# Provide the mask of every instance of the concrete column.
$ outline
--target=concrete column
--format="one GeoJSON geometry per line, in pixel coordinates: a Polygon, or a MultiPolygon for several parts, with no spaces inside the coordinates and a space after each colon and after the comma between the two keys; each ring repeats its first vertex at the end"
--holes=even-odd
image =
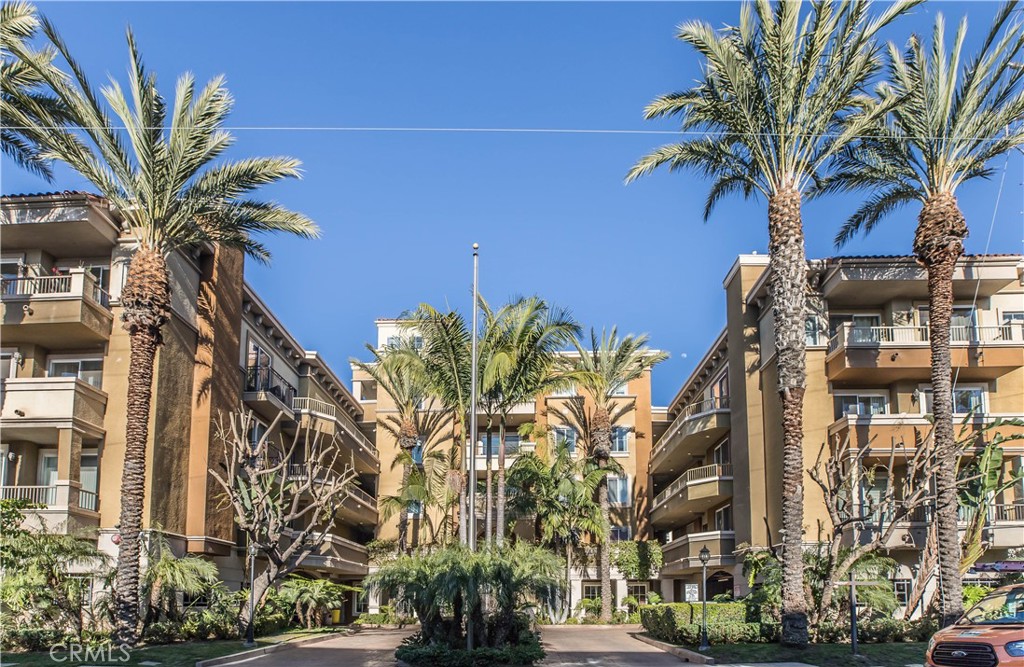
{"type": "Polygon", "coordinates": [[[380,594],[378,590],[374,590],[368,594],[368,613],[373,614],[380,613],[380,594]]]}
{"type": "Polygon", "coordinates": [[[661,579],[661,595],[664,602],[668,603],[675,602],[675,588],[673,579],[661,579]]]}
{"type": "Polygon", "coordinates": [[[583,597],[582,592],[582,580],[577,578],[572,578],[569,586],[571,606],[569,610],[570,616],[576,616],[576,607],[583,597]]]}
{"type": "Polygon", "coordinates": [[[58,472],[57,477],[59,481],[67,481],[80,482],[80,473],[82,442],[82,436],[71,429],[59,429],[58,434],[58,472]]]}

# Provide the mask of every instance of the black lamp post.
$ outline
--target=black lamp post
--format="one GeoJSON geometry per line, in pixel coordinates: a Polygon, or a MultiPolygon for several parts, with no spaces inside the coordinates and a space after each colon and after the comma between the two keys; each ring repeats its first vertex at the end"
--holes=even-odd
{"type": "Polygon", "coordinates": [[[707,651],[710,647],[708,640],[707,629],[707,615],[706,610],[707,594],[706,590],[707,574],[707,565],[710,559],[711,554],[707,546],[703,546],[699,553],[699,558],[702,565],[702,622],[701,643],[698,649],[700,651],[707,651]]]}

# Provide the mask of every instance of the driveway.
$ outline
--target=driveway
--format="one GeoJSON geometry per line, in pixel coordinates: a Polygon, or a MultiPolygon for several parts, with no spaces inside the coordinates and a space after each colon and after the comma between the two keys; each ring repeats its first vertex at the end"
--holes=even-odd
{"type": "Polygon", "coordinates": [[[638,631],[637,626],[543,626],[541,639],[548,654],[543,664],[550,667],[590,666],[595,667],[680,667],[681,660],[634,638],[627,633],[638,631]]]}
{"type": "Polygon", "coordinates": [[[411,634],[414,630],[375,630],[367,629],[353,635],[309,644],[246,660],[244,664],[249,667],[395,667],[394,651],[403,639],[411,634]]]}

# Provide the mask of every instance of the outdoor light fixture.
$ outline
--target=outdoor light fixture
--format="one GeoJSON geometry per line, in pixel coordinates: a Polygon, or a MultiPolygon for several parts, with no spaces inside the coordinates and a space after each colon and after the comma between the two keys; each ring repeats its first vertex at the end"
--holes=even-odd
{"type": "Polygon", "coordinates": [[[697,650],[702,651],[707,651],[710,647],[707,634],[707,615],[706,611],[707,593],[707,565],[711,557],[711,553],[707,546],[703,546],[699,553],[699,559],[702,565],[702,620],[701,643],[697,650]]]}

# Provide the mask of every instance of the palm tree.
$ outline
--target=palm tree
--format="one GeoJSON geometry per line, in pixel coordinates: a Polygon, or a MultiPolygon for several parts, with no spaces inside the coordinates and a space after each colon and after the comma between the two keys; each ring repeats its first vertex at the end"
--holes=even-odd
{"type": "Polygon", "coordinates": [[[614,326],[610,331],[602,331],[600,338],[593,328],[590,333],[590,344],[587,348],[575,338],[576,355],[568,360],[574,382],[595,405],[590,411],[583,400],[569,400],[564,411],[551,408],[560,418],[574,422],[585,441],[588,457],[597,468],[605,472],[597,491],[603,522],[608,529],[599,550],[602,597],[601,619],[605,622],[611,622],[612,608],[610,549],[610,506],[608,495],[607,475],[613,472],[611,465],[612,429],[617,421],[635,409],[635,399],[615,396],[618,389],[641,377],[655,365],[668,358],[667,353],[649,349],[647,336],[628,334],[620,339],[614,326]]]}
{"type": "Polygon", "coordinates": [[[46,93],[44,79],[25,61],[11,55],[14,50],[30,54],[38,66],[51,68],[51,75],[60,76],[59,71],[51,65],[56,54],[50,47],[37,52],[30,49],[26,43],[35,37],[40,25],[36,9],[31,3],[16,1],[0,4],[0,99],[0,114],[5,120],[0,136],[0,149],[18,165],[50,181],[53,175],[50,164],[29,132],[21,129],[46,123],[34,112],[38,108],[44,110],[46,120],[63,121],[67,116],[58,99],[46,93]]]}
{"type": "Polygon", "coordinates": [[[143,577],[143,590],[148,591],[149,609],[145,619],[147,623],[158,621],[162,615],[170,620],[179,620],[180,616],[177,599],[178,592],[195,597],[207,592],[219,583],[217,565],[211,561],[191,554],[180,557],[175,557],[165,533],[154,531],[151,535],[146,571],[143,577]]]}
{"type": "Polygon", "coordinates": [[[513,408],[536,397],[564,387],[571,383],[570,375],[556,372],[557,353],[576,338],[580,328],[567,309],[551,308],[544,300],[535,296],[516,300],[495,312],[484,308],[486,335],[490,342],[482,383],[496,398],[499,434],[495,538],[499,547],[505,542],[506,476],[505,465],[508,416],[513,408]]]}
{"type": "Polygon", "coordinates": [[[952,44],[947,46],[944,16],[937,14],[930,48],[913,35],[903,53],[892,43],[889,47],[889,80],[877,88],[882,106],[893,107],[873,135],[847,148],[836,157],[837,172],[820,186],[823,191],[870,189],[871,196],[849,219],[835,239],[842,246],[860,231],[870,232],[884,217],[910,202],[922,202],[914,242],[914,254],[927,271],[929,292],[929,332],[936,456],[945,461],[936,477],[936,515],[939,572],[942,584],[941,609],[944,624],[953,623],[962,613],[953,414],[950,345],[953,292],[952,276],[969,229],[956,197],[958,187],[969,180],[992,175],[991,160],[1024,144],[1024,93],[1021,89],[1024,70],[1013,63],[1024,48],[1024,30],[1018,21],[1010,19],[1017,2],[1003,4],[978,54],[969,60],[961,59],[968,21],[962,19],[952,44]]]}
{"type": "Polygon", "coordinates": [[[62,160],[92,183],[119,211],[126,229],[138,242],[120,298],[123,324],[130,337],[125,453],[121,490],[120,539],[116,578],[117,642],[132,645],[138,640],[140,533],[144,495],[146,452],[155,356],[171,312],[170,285],[167,257],[174,252],[209,244],[238,249],[259,261],[269,260],[269,250],[252,235],[261,232],[287,232],[309,238],[319,234],[316,225],[306,217],[277,205],[248,198],[259,186],[299,176],[299,161],[287,157],[255,158],[214,164],[234,142],[232,136],[222,128],[234,102],[219,76],[198,92],[191,74],[180,76],[170,114],[153,75],[146,70],[130,30],[127,36],[130,57],[129,86],[130,102],[116,81],[102,90],[107,109],[51,24],[43,20],[43,31],[72,72],[71,78],[56,74],[48,61],[15,44],[10,51],[34,69],[65,108],[76,130],[61,126],[40,107],[34,110],[43,123],[25,132],[43,148],[42,157],[62,160]]]}
{"type": "Polygon", "coordinates": [[[329,610],[341,608],[344,604],[346,592],[360,591],[358,588],[333,582],[326,579],[313,579],[293,574],[282,585],[280,590],[285,601],[293,605],[296,617],[309,629],[323,626],[324,616],[329,610]]]}
{"type": "Polygon", "coordinates": [[[831,159],[887,110],[863,92],[880,68],[875,33],[921,0],[897,1],[875,18],[870,17],[868,0],[813,2],[809,16],[801,22],[801,3],[760,1],[742,6],[739,24],[718,32],[702,21],[682,24],[677,36],[704,57],[703,79],[692,89],[659,97],[646,108],[646,118],[680,117],[683,131],[696,136],[680,143],[664,146],[640,159],[627,175],[628,182],[666,166],[672,171],[690,167],[713,179],[703,212],[706,220],[721,197],[735,193],[763,195],[768,203],[769,259],[769,288],[774,318],[779,391],[783,409],[783,478],[784,644],[804,645],[807,641],[807,619],[803,593],[803,401],[805,382],[806,259],[801,214],[801,201],[831,159]]]}

